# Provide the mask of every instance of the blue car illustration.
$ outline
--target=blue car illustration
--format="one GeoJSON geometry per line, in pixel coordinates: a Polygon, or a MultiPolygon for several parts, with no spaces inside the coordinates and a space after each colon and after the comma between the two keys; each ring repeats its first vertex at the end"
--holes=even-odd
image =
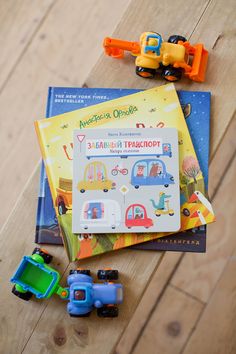
{"type": "Polygon", "coordinates": [[[141,186],[159,185],[163,185],[168,188],[169,184],[174,184],[174,177],[166,171],[166,167],[164,162],[159,159],[144,159],[136,162],[132,168],[131,179],[131,183],[137,190],[141,186]]]}

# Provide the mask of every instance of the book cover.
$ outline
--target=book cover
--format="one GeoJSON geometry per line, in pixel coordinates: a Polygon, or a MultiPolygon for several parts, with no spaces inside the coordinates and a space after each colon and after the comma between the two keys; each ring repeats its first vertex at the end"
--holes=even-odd
{"type": "MultiPolygon", "coordinates": [[[[199,162],[204,178],[206,189],[208,185],[209,136],[210,132],[210,92],[186,91],[177,91],[181,105],[199,162]],[[199,130],[199,126],[204,127],[199,130]]],[[[47,117],[51,117],[60,114],[109,100],[117,98],[140,91],[141,90],[129,89],[85,88],[57,87],[50,87],[48,92],[47,111],[47,117]]],[[[63,244],[53,203],[45,169],[42,161],[38,202],[35,243],[63,244]]],[[[154,250],[177,251],[205,252],[206,248],[206,226],[202,226],[185,232],[157,239],[137,245],[131,246],[131,248],[154,250]]]]}
{"type": "MultiPolygon", "coordinates": [[[[210,108],[211,96],[210,92],[201,92],[179,91],[178,94],[181,105],[193,143],[199,162],[201,169],[203,173],[206,190],[208,189],[208,173],[209,157],[210,135],[210,108]]],[[[170,251],[195,252],[206,252],[206,232],[207,226],[203,226],[197,227],[189,230],[165,237],[153,240],[149,242],[132,246],[130,247],[136,249],[170,251]]]]}
{"type": "Polygon", "coordinates": [[[143,129],[135,128],[127,129],[100,129],[98,134],[98,129],[80,129],[74,130],[73,150],[73,200],[72,231],[77,234],[86,232],[95,234],[110,233],[121,233],[160,232],[177,232],[180,228],[180,208],[179,173],[178,130],[173,128],[149,128],[143,129]]]}
{"type": "MultiPolygon", "coordinates": [[[[128,89],[84,88],[56,87],[49,87],[47,103],[46,116],[48,118],[74,110],[97,104],[103,102],[138,92],[140,90],[128,89]]],[[[42,162],[40,174],[40,179],[37,210],[35,240],[36,243],[51,244],[63,244],[61,236],[57,218],[53,204],[47,176],[43,162],[42,162]]]]}
{"type": "Polygon", "coordinates": [[[130,234],[115,237],[109,234],[102,237],[87,235],[79,237],[71,233],[71,210],[65,211],[71,208],[72,195],[71,191],[73,146],[72,135],[74,129],[93,127],[99,128],[104,127],[136,127],[140,128],[149,127],[173,127],[178,129],[179,137],[180,162],[179,167],[189,181],[188,188],[184,187],[181,194],[182,205],[181,210],[181,228],[186,229],[202,225],[203,219],[193,215],[198,210],[205,214],[204,222],[208,223],[214,221],[214,216],[209,201],[205,197],[204,202],[193,203],[190,199],[196,189],[204,197],[204,183],[201,172],[187,127],[173,83],[141,92],[118,99],[61,115],[45,120],[37,121],[35,124],[48,176],[54,204],[56,209],[65,247],[71,260],[88,257],[93,255],[143,242],[166,235],[167,234],[144,234],[135,236],[130,234]]]}

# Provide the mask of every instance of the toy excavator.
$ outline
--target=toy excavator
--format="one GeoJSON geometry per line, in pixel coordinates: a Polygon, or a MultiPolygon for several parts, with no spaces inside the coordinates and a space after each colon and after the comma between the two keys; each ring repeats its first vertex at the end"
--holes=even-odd
{"type": "Polygon", "coordinates": [[[204,82],[208,56],[208,52],[201,43],[192,46],[184,37],[177,35],[170,36],[167,42],[164,42],[160,34],[153,32],[144,32],[140,38],[140,43],[136,42],[132,42],[109,38],[105,38],[103,44],[106,55],[119,59],[124,57],[124,51],[128,51],[136,57],[135,66],[136,64],[136,74],[145,78],[153,78],[158,70],[164,79],[172,82],[180,80],[183,74],[193,81],[200,82],[204,82]]]}

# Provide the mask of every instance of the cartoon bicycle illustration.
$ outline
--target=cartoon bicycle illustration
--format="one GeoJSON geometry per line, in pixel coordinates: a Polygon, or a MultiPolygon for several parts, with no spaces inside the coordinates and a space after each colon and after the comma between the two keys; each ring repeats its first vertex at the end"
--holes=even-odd
{"type": "Polygon", "coordinates": [[[113,176],[117,176],[119,172],[120,173],[123,175],[127,175],[128,174],[128,170],[127,168],[123,168],[117,164],[111,171],[111,173],[113,176]]]}

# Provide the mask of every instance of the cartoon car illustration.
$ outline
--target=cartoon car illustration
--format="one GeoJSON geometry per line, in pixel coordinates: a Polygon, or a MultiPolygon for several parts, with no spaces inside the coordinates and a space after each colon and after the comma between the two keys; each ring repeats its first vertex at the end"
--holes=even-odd
{"type": "Polygon", "coordinates": [[[153,226],[153,220],[147,216],[146,208],[141,204],[132,204],[127,208],[125,216],[125,224],[127,228],[138,227],[143,227],[148,228],[152,226],[153,226]]]}
{"type": "Polygon", "coordinates": [[[35,248],[31,256],[24,256],[21,261],[20,265],[11,279],[11,282],[15,284],[13,287],[12,292],[13,294],[22,299],[28,301],[34,294],[38,299],[46,298],[50,298],[54,293],[58,294],[62,298],[67,296],[67,291],[58,284],[61,278],[59,273],[48,265],[52,261],[52,257],[45,249],[35,248]]]}
{"type": "Polygon", "coordinates": [[[166,167],[164,162],[159,159],[144,159],[136,162],[132,168],[131,179],[131,183],[137,190],[141,186],[159,185],[163,185],[168,188],[169,184],[174,184],[174,177],[166,171],[166,167]]]}
{"type": "Polygon", "coordinates": [[[78,190],[82,193],[83,193],[87,190],[102,190],[106,192],[111,189],[115,189],[116,183],[111,181],[107,177],[107,173],[105,165],[101,162],[97,161],[96,161],[89,163],[86,167],[84,173],[84,179],[78,183],[78,190]]]}
{"type": "Polygon", "coordinates": [[[95,228],[104,227],[110,227],[114,229],[120,225],[121,219],[121,210],[119,205],[117,201],[108,199],[102,199],[100,200],[94,200],[86,201],[83,205],[80,220],[80,226],[86,230],[90,227],[97,227],[95,228]]]}
{"type": "Polygon", "coordinates": [[[90,275],[90,270],[79,270],[71,270],[67,282],[69,286],[69,302],[67,306],[67,311],[71,317],[85,317],[89,316],[94,307],[97,308],[97,313],[99,317],[118,317],[118,309],[117,304],[121,304],[123,300],[123,286],[120,284],[112,282],[118,279],[119,274],[117,270],[105,269],[107,270],[99,270],[97,273],[98,279],[104,280],[104,283],[94,283],[92,278],[90,275]]]}

